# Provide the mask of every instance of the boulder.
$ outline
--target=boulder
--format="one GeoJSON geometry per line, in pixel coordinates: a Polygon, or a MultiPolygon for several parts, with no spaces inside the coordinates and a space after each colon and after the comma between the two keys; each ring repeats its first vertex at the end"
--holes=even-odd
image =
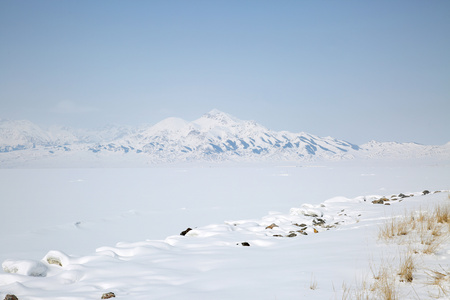
{"type": "Polygon", "coordinates": [[[427,190],[425,190],[421,193],[424,195],[430,194],[431,193],[427,190]]]}
{"type": "Polygon", "coordinates": [[[187,229],[181,232],[180,234],[181,236],[185,236],[188,232],[192,230],[191,228],[187,228],[187,229]]]}
{"type": "Polygon", "coordinates": [[[15,295],[9,294],[7,294],[4,299],[5,300],[18,300],[18,299],[15,295]]]}
{"type": "Polygon", "coordinates": [[[14,273],[22,275],[38,277],[45,277],[47,273],[47,268],[42,262],[33,260],[17,260],[7,259],[2,263],[2,267],[5,273],[14,273]]]}
{"type": "Polygon", "coordinates": [[[47,260],[48,264],[58,265],[58,266],[62,267],[62,263],[61,262],[58,258],[52,257],[48,257],[47,260]]]}
{"type": "Polygon", "coordinates": [[[101,298],[102,299],[107,299],[111,298],[116,297],[114,293],[112,292],[107,292],[109,293],[104,293],[101,298]]]}
{"type": "Polygon", "coordinates": [[[56,265],[61,267],[70,265],[70,257],[66,254],[60,251],[52,250],[45,255],[44,260],[49,264],[56,265]]]}
{"type": "Polygon", "coordinates": [[[243,246],[247,246],[247,247],[251,245],[247,242],[241,242],[242,247],[243,246]]]}
{"type": "Polygon", "coordinates": [[[280,227],[274,223],[272,223],[272,224],[266,227],[265,229],[273,229],[275,227],[280,227]]]}
{"type": "Polygon", "coordinates": [[[325,220],[320,218],[315,218],[317,219],[313,219],[312,223],[315,225],[321,226],[325,224],[326,222],[325,220]]]}

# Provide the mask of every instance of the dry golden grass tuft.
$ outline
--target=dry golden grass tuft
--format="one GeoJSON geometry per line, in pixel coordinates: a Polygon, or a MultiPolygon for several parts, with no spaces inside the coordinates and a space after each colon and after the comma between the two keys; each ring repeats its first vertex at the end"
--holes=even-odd
{"type": "MultiPolygon", "coordinates": [[[[421,208],[417,211],[407,212],[401,217],[393,217],[380,227],[378,236],[380,240],[387,242],[392,242],[400,245],[401,251],[398,258],[390,261],[382,261],[378,269],[371,265],[373,279],[369,285],[366,281],[356,287],[354,292],[349,289],[344,289],[344,295],[342,299],[380,299],[391,300],[400,298],[398,288],[404,284],[413,282],[415,273],[417,269],[423,273],[423,268],[418,267],[416,263],[416,258],[423,257],[423,255],[429,255],[436,254],[442,246],[450,240],[450,202],[437,205],[432,209],[423,209],[421,208]],[[398,266],[394,263],[398,260],[398,266]]],[[[431,270],[425,273],[430,277],[428,285],[436,287],[437,292],[435,295],[429,295],[435,298],[441,298],[450,299],[450,271],[441,267],[441,270],[431,270]]],[[[450,200],[450,194],[446,197],[450,200]]],[[[413,286],[411,286],[415,294],[413,286]]]]}
{"type": "Polygon", "coordinates": [[[398,299],[398,293],[396,287],[396,283],[395,278],[392,274],[391,268],[387,266],[382,266],[377,274],[374,278],[376,279],[374,283],[371,288],[371,291],[376,295],[376,299],[393,300],[398,299]]]}
{"type": "Polygon", "coordinates": [[[415,271],[416,267],[415,268],[415,263],[412,252],[408,252],[404,257],[400,259],[400,262],[398,274],[400,277],[400,281],[403,282],[412,282],[413,280],[413,272],[415,271]]]}
{"type": "Polygon", "coordinates": [[[425,210],[421,209],[417,212],[405,213],[405,217],[391,218],[390,220],[380,227],[378,238],[381,240],[388,241],[393,241],[399,244],[413,244],[417,243],[421,245],[421,248],[415,249],[416,253],[432,254],[438,251],[442,243],[448,240],[450,236],[450,203],[444,203],[446,204],[437,205],[433,210],[425,210]]]}
{"type": "Polygon", "coordinates": [[[316,290],[318,286],[317,280],[315,278],[313,274],[311,274],[311,277],[310,286],[309,286],[311,290],[316,290]]]}
{"type": "Polygon", "coordinates": [[[447,203],[447,205],[439,205],[435,208],[434,213],[434,217],[436,218],[436,222],[443,224],[450,224],[450,207],[447,203]]]}
{"type": "Polygon", "coordinates": [[[430,280],[428,284],[437,288],[437,294],[431,294],[430,296],[434,298],[449,297],[450,295],[450,272],[446,270],[441,266],[441,268],[439,271],[435,270],[431,270],[426,274],[429,276],[430,280]]]}

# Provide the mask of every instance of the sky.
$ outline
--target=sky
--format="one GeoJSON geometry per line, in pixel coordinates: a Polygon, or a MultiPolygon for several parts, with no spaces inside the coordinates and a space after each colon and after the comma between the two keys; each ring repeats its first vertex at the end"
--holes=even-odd
{"type": "Polygon", "coordinates": [[[444,144],[450,141],[450,1],[444,0],[310,1],[250,1],[137,1],[48,1],[0,0],[0,118],[29,120],[41,126],[60,125],[84,128],[96,128],[111,124],[130,125],[154,124],[168,117],[179,117],[191,122],[212,109],[218,109],[244,120],[253,120],[272,130],[302,131],[321,136],[330,136],[360,145],[371,140],[444,144]]]}

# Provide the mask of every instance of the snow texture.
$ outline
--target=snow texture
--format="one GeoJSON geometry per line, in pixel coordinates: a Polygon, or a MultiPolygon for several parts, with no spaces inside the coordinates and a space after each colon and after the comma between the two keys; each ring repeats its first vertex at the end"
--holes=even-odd
{"type": "MultiPolygon", "coordinates": [[[[0,169],[1,186],[0,197],[15,201],[2,201],[2,210],[10,213],[2,218],[0,226],[2,248],[0,255],[4,272],[0,274],[0,298],[13,293],[20,299],[99,299],[104,293],[112,292],[120,299],[342,299],[345,292],[343,282],[354,289],[359,279],[373,280],[370,269],[384,260],[396,261],[400,246],[383,243],[377,239],[378,228],[389,218],[400,216],[406,211],[421,209],[448,202],[449,165],[394,162],[353,165],[347,162],[297,167],[290,165],[208,166],[134,169],[0,169]],[[372,200],[388,196],[390,205],[372,204],[372,200]],[[185,236],[179,234],[189,227],[193,228],[185,236]],[[398,197],[399,193],[407,194],[407,198],[398,197]],[[430,194],[422,195],[426,186],[430,194]]],[[[412,283],[397,282],[400,299],[425,298],[436,291],[420,273],[412,283]]],[[[448,272],[450,245],[446,240],[432,256],[416,255],[426,266],[436,270],[441,266],[448,272]]]]}

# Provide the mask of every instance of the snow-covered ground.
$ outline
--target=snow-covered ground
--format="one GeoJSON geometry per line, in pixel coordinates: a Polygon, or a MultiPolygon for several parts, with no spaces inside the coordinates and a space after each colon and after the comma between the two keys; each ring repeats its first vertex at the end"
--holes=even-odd
{"type": "MultiPolygon", "coordinates": [[[[450,187],[450,166],[448,161],[403,160],[397,161],[352,160],[339,162],[240,164],[181,164],[148,168],[60,169],[0,169],[0,207],[2,214],[0,221],[0,257],[4,271],[0,275],[0,298],[13,293],[20,299],[100,299],[103,293],[114,292],[118,299],[342,299],[349,287],[356,288],[357,283],[372,276],[371,270],[382,260],[395,260],[399,246],[383,242],[377,238],[380,225],[393,216],[404,214],[405,210],[425,209],[447,201],[450,187]],[[415,196],[390,202],[391,205],[372,204],[372,200],[384,196],[389,197],[400,193],[415,196]],[[193,228],[184,237],[179,234],[188,228],[193,228]],[[48,263],[48,259],[60,262],[62,266],[48,263]],[[424,190],[432,191],[429,195],[422,196],[424,190]]],[[[433,293],[433,286],[426,285],[425,279],[399,284],[401,299],[425,299],[433,293]]],[[[421,261],[441,266],[448,271],[450,260],[450,246],[446,240],[436,254],[421,257],[421,261]]]]}

